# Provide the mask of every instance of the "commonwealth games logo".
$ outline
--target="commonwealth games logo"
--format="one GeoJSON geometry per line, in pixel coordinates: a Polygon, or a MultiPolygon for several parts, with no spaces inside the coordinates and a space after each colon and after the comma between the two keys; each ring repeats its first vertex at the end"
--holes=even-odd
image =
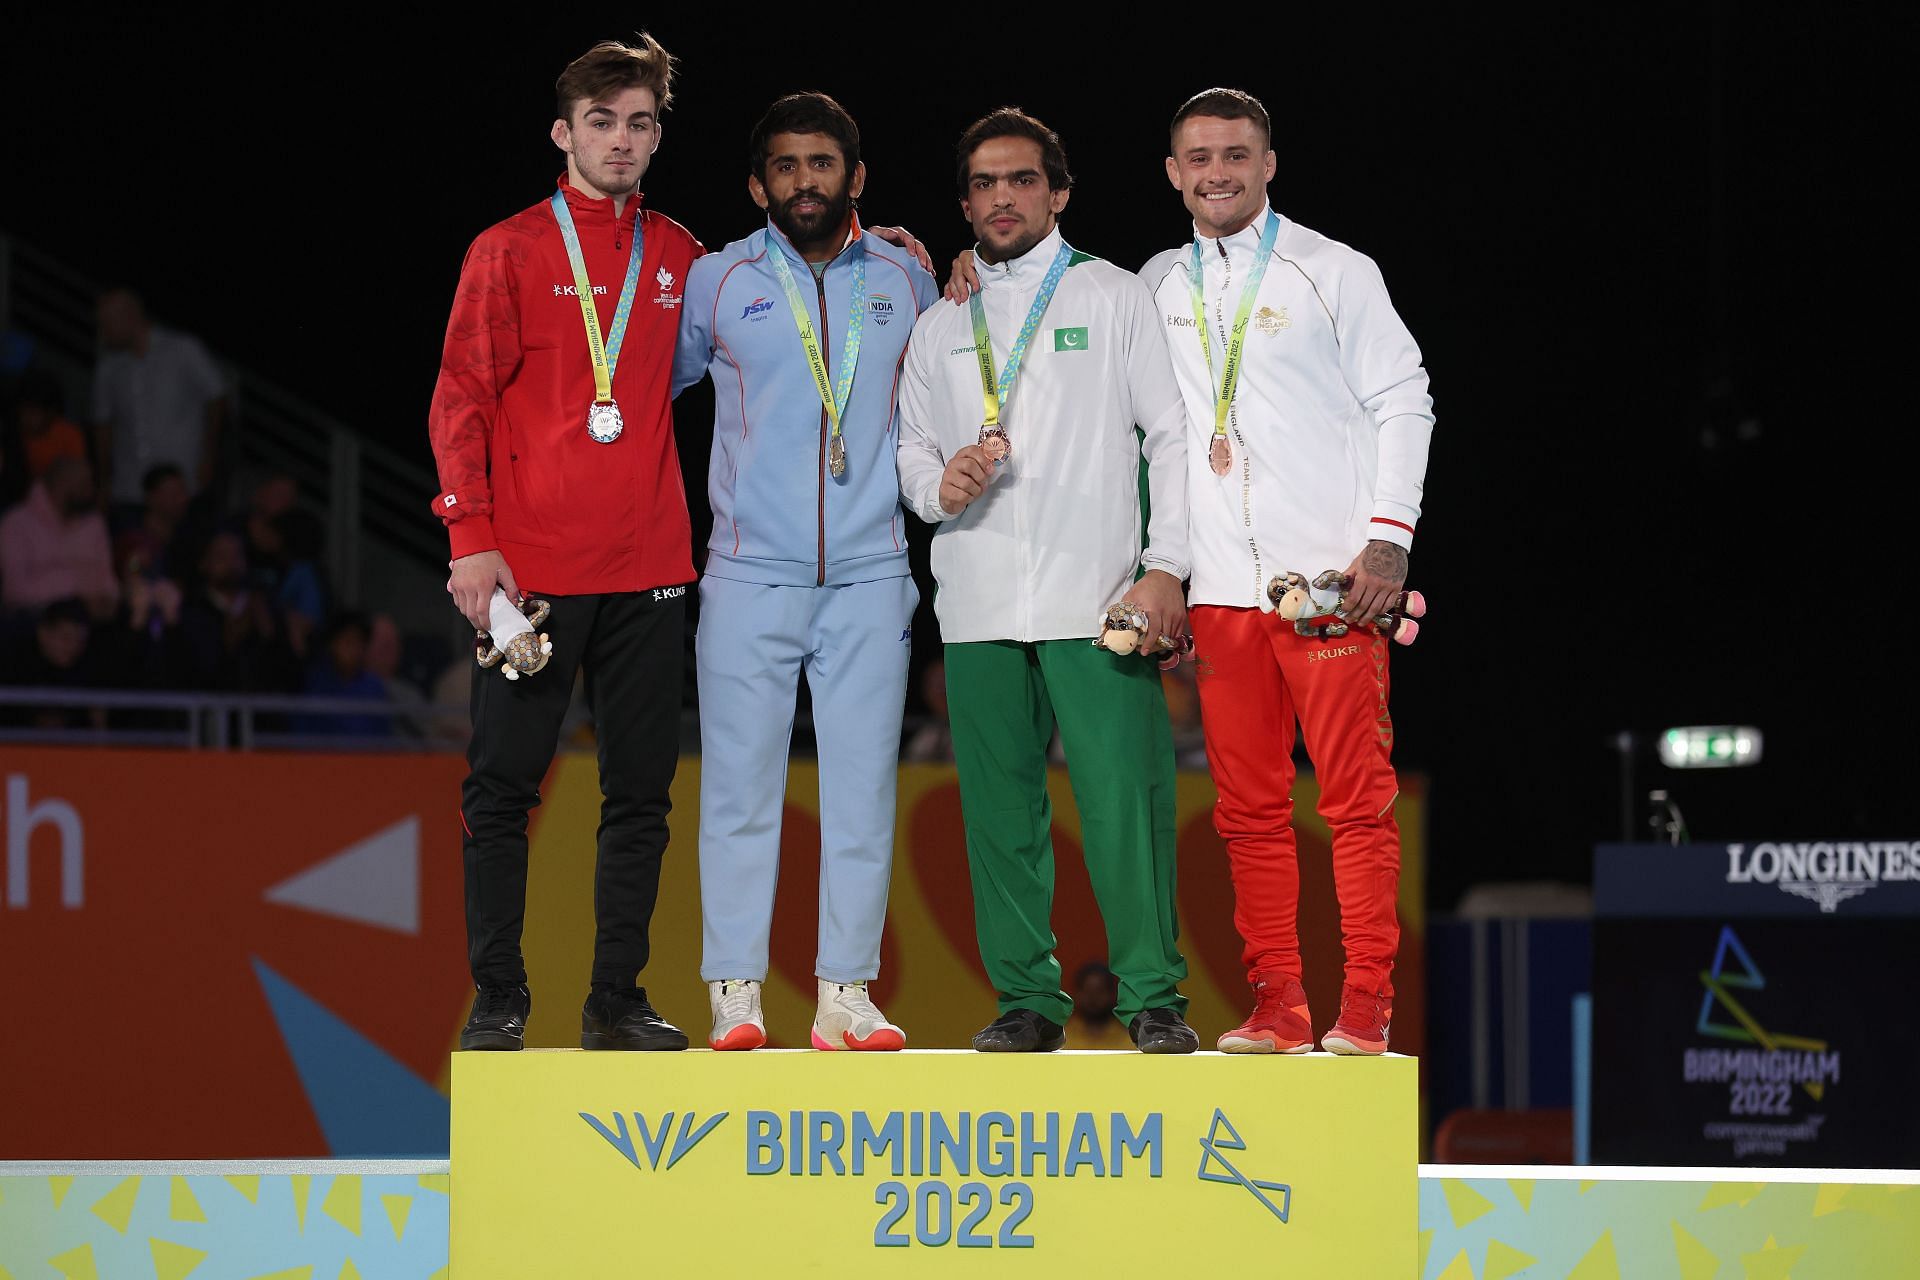
{"type": "Polygon", "coordinates": [[[1221,1151],[1245,1152],[1247,1145],[1220,1109],[1216,1109],[1207,1136],[1200,1139],[1203,1155],[1198,1172],[1199,1180],[1242,1186],[1283,1223],[1289,1221],[1291,1194],[1291,1185],[1250,1178],[1234,1166],[1221,1151]],[[1277,1206],[1267,1192],[1277,1193],[1280,1198],[1277,1206]],[[1210,1170],[1209,1165],[1217,1165],[1219,1170],[1210,1170]]]}

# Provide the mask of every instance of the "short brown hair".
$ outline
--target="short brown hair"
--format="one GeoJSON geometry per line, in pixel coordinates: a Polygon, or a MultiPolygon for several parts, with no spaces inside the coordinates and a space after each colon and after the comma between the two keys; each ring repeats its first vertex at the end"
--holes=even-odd
{"type": "Polygon", "coordinates": [[[1013,106],[1003,106],[978,119],[965,130],[957,146],[957,177],[961,197],[966,197],[971,173],[971,155],[985,142],[1002,137],[1021,137],[1037,142],[1041,152],[1043,169],[1051,191],[1071,190],[1073,182],[1063,145],[1057,133],[1036,118],[1013,106]]]}
{"type": "Polygon", "coordinates": [[[1271,149],[1272,132],[1269,114],[1260,101],[1252,95],[1241,90],[1215,87],[1197,94],[1187,100],[1174,114],[1170,127],[1170,140],[1181,124],[1191,117],[1200,116],[1223,119],[1245,119],[1256,123],[1271,149]]]}
{"type": "Polygon", "coordinates": [[[676,60],[650,35],[641,31],[632,42],[602,41],[567,66],[555,83],[557,118],[571,122],[572,112],[580,101],[597,102],[632,88],[650,88],[656,99],[658,112],[664,113],[671,102],[671,81],[676,60]]]}

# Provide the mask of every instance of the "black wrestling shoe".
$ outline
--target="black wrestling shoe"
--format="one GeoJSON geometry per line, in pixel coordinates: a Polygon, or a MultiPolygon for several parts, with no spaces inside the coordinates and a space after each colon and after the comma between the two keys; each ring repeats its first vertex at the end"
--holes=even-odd
{"type": "Polygon", "coordinates": [[[1191,1054],[1199,1048],[1198,1036],[1185,1022],[1179,1013],[1170,1007],[1143,1011],[1129,1023],[1129,1030],[1134,1042],[1141,1052],[1152,1054],[1191,1054]]]}
{"type": "Polygon", "coordinates": [[[592,991],[583,1007],[581,1047],[587,1050],[680,1051],[688,1048],[689,1041],[685,1033],[662,1018],[650,1005],[644,987],[625,990],[592,991]]]}
{"type": "Polygon", "coordinates": [[[461,1050],[516,1051],[523,1048],[527,1021],[530,1011],[530,993],[527,985],[513,986],[484,986],[477,989],[470,1015],[460,1035],[459,1046],[461,1050]]]}
{"type": "Polygon", "coordinates": [[[1053,1052],[1062,1048],[1065,1042],[1064,1027],[1029,1009],[1017,1008],[1000,1017],[972,1037],[972,1047],[979,1052],[1053,1052]]]}

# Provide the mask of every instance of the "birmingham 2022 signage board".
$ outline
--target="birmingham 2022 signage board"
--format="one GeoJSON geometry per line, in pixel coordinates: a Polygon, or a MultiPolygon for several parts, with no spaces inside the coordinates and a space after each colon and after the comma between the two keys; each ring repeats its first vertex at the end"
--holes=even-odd
{"type": "Polygon", "coordinates": [[[1911,1167],[1920,1145],[1920,1099],[1909,1086],[1915,1038],[1895,992],[1920,916],[1920,841],[1827,840],[1598,847],[1595,862],[1592,1157],[1596,1163],[1881,1168],[1911,1167]]]}
{"type": "Polygon", "coordinates": [[[983,1055],[957,1050],[865,1055],[805,1052],[630,1054],[534,1051],[454,1055],[452,1271],[455,1276],[629,1276],[642,1255],[650,1273],[830,1270],[845,1275],[978,1269],[1057,1274],[1062,1266],[1133,1267],[1154,1258],[1349,1268],[1359,1240],[1379,1275],[1412,1275],[1417,1268],[1417,1080],[1413,1058],[1149,1056],[1127,1053],[983,1055]]]}

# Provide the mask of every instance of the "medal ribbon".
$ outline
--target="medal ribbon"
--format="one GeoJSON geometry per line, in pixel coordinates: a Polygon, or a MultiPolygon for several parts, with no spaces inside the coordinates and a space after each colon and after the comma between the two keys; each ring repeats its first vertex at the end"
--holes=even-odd
{"type": "Polygon", "coordinates": [[[786,295],[820,399],[831,419],[831,435],[836,438],[841,437],[841,420],[849,400],[861,345],[866,306],[865,247],[858,238],[854,240],[852,298],[837,383],[830,383],[821,347],[811,322],[811,316],[783,253],[769,230],[766,252],[774,272],[786,295]]]}
{"type": "MultiPolygon", "coordinates": [[[[1215,397],[1214,440],[1224,440],[1241,364],[1245,332],[1255,299],[1278,236],[1281,220],[1270,208],[1252,270],[1243,287],[1226,348],[1220,387],[1215,397]]],[[[1211,350],[1212,326],[1207,318],[1204,294],[1204,263],[1200,238],[1196,235],[1193,245],[1188,280],[1197,329],[1208,369],[1210,386],[1214,377],[1211,350]]]]}
{"type": "Polygon", "coordinates": [[[985,413],[983,426],[990,428],[998,425],[1001,407],[1009,398],[1029,344],[1075,252],[1063,241],[1048,270],[1008,356],[1005,366],[996,378],[981,291],[976,290],[969,299],[977,359],[980,372],[985,413]]]}
{"type": "Polygon", "coordinates": [[[593,368],[596,404],[612,404],[612,378],[617,365],[638,283],[643,256],[643,238],[637,214],[627,272],[607,340],[603,343],[597,312],[576,228],[562,192],[556,191],[550,202],[565,244],[582,312],[593,368]]]}

